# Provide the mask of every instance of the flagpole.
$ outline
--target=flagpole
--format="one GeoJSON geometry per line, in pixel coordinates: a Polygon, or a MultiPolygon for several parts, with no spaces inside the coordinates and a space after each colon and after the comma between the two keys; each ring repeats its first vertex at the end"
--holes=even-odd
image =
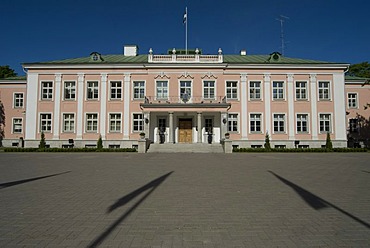
{"type": "Polygon", "coordinates": [[[187,34],[188,30],[187,27],[188,19],[187,8],[186,6],[185,16],[186,14],[185,25],[186,30],[185,39],[185,45],[186,55],[187,53],[187,34]]]}

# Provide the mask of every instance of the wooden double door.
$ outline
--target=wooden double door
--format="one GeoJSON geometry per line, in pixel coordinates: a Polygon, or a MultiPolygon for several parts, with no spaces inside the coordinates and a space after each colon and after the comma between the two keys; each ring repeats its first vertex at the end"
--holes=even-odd
{"type": "Polygon", "coordinates": [[[179,120],[179,143],[192,143],[192,135],[193,137],[192,128],[192,119],[186,119],[182,118],[180,119],[179,120]]]}

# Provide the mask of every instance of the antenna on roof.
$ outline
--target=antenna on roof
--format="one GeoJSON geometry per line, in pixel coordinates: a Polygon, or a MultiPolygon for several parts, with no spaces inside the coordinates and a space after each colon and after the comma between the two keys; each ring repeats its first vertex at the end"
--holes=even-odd
{"type": "Polygon", "coordinates": [[[280,15],[280,17],[276,19],[276,20],[280,22],[281,26],[281,37],[280,35],[281,41],[281,53],[284,57],[285,48],[284,33],[284,22],[285,20],[289,20],[289,17],[282,15],[280,15]]]}

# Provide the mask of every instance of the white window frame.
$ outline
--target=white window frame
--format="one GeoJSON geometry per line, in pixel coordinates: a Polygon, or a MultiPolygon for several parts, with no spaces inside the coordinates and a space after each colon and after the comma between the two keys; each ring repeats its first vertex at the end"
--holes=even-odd
{"type": "Polygon", "coordinates": [[[167,80],[156,80],[155,83],[156,89],[155,87],[156,95],[156,99],[163,100],[167,100],[169,96],[169,81],[167,80]],[[166,83],[166,85],[164,88],[163,84],[164,83],[166,83]],[[164,93],[164,89],[166,90],[166,93],[164,93]],[[161,92],[159,92],[159,89],[161,89],[161,92]],[[162,85],[157,85],[160,84],[162,85]]]}
{"type": "Polygon", "coordinates": [[[252,80],[248,82],[248,94],[249,100],[254,101],[258,101],[262,100],[262,81],[258,80],[252,80]],[[252,90],[259,90],[259,98],[254,96],[257,94],[256,92],[252,92],[252,90]],[[259,83],[259,87],[255,87],[255,85],[251,86],[252,82],[253,84],[258,83],[259,83]]]}
{"type": "Polygon", "coordinates": [[[331,96],[331,87],[332,83],[330,81],[326,80],[321,80],[319,81],[318,82],[317,88],[318,92],[318,100],[321,101],[330,101],[332,99],[331,96]],[[328,83],[328,87],[320,87],[321,82],[322,83],[328,83]],[[324,95],[326,90],[328,91],[327,93],[328,97],[326,98],[322,96],[324,95]]]}
{"type": "Polygon", "coordinates": [[[287,130],[287,117],[286,113],[273,113],[272,116],[272,129],[274,134],[286,134],[287,130]],[[278,131],[275,131],[275,122],[278,122],[278,126],[279,130],[278,131]],[[283,116],[283,120],[279,119],[275,119],[275,116],[281,116],[281,115],[283,116]],[[281,125],[280,124],[282,120],[283,122],[283,131],[280,130],[281,129],[281,125]]]}
{"type": "Polygon", "coordinates": [[[19,117],[15,117],[13,118],[12,119],[12,134],[22,134],[23,132],[23,118],[19,117]],[[16,125],[20,125],[20,130],[21,130],[20,132],[16,132],[16,128],[15,127],[16,125]],[[20,120],[20,123],[15,123],[15,121],[18,121],[16,120],[20,120]]]}
{"type": "Polygon", "coordinates": [[[295,84],[295,97],[296,101],[307,101],[309,99],[308,92],[308,82],[303,80],[296,80],[294,86],[295,84]],[[305,85],[305,87],[297,87],[297,84],[301,84],[299,83],[304,83],[305,85]],[[305,93],[305,97],[303,99],[302,97],[302,93],[303,89],[305,93]]]}
{"type": "Polygon", "coordinates": [[[108,122],[109,128],[109,133],[121,133],[122,131],[122,113],[118,112],[111,112],[113,113],[109,113],[109,124],[108,122]],[[119,115],[119,118],[116,118],[112,119],[113,114],[114,115],[119,115]],[[114,131],[111,127],[113,126],[111,126],[112,120],[114,123],[114,131]],[[117,123],[119,123],[119,129],[117,129],[117,123]]]}
{"type": "Polygon", "coordinates": [[[225,95],[227,100],[239,100],[239,88],[238,90],[239,85],[239,81],[235,80],[226,80],[225,83],[225,95]],[[228,90],[230,90],[230,96],[232,97],[228,97],[228,90]],[[232,86],[232,83],[236,83],[236,86],[232,86]],[[231,86],[228,86],[228,83],[231,83],[231,86]],[[236,95],[235,96],[235,97],[232,96],[236,95]],[[234,92],[235,91],[237,92],[234,92]]]}
{"type": "MultiPolygon", "coordinates": [[[[296,134],[309,134],[310,132],[310,117],[308,113],[296,113],[296,134]],[[301,124],[304,122],[300,119],[298,119],[298,116],[302,116],[305,115],[306,117],[306,125],[307,131],[299,131],[298,128],[298,122],[301,122],[301,124]]],[[[300,126],[302,127],[302,125],[300,126]]]]}
{"type": "Polygon", "coordinates": [[[249,132],[252,134],[259,134],[263,133],[263,114],[261,113],[250,113],[249,116],[249,132]],[[256,122],[259,121],[260,123],[260,131],[258,131],[252,130],[252,121],[255,122],[255,127],[257,127],[256,122]],[[252,118],[252,115],[259,115],[259,119],[252,118]]]}
{"type": "Polygon", "coordinates": [[[227,128],[228,132],[233,133],[239,133],[240,128],[239,127],[239,118],[240,114],[238,113],[228,113],[228,124],[227,128]],[[236,126],[237,130],[230,130],[230,127],[235,125],[230,125],[230,122],[236,122],[236,126]],[[232,115],[236,115],[236,118],[231,118],[230,116],[232,115]]]}
{"type": "Polygon", "coordinates": [[[182,94],[183,94],[185,93],[181,93],[182,89],[184,89],[188,92],[190,88],[190,93],[188,97],[188,102],[191,102],[193,95],[193,80],[179,80],[179,97],[182,102],[182,98],[183,100],[182,94]],[[181,87],[181,84],[182,82],[186,82],[190,83],[190,86],[181,87]]]}
{"type": "Polygon", "coordinates": [[[41,81],[41,89],[40,100],[47,101],[52,101],[53,99],[53,91],[54,81],[50,80],[44,80],[46,81],[41,81]],[[44,84],[49,84],[50,82],[51,86],[50,85],[46,85],[44,84]],[[44,96],[44,91],[46,91],[45,94],[44,96]]]}
{"type": "Polygon", "coordinates": [[[203,80],[202,83],[202,95],[203,99],[208,100],[212,100],[216,99],[216,80],[203,80]],[[205,85],[207,83],[213,83],[213,86],[205,85]],[[213,88],[213,98],[210,93],[212,93],[211,92],[213,88]],[[208,95],[208,96],[205,95],[209,94],[208,95]]]}
{"type": "Polygon", "coordinates": [[[51,113],[40,113],[39,116],[39,132],[50,133],[52,132],[52,128],[53,114],[51,113]],[[50,119],[48,118],[49,119],[44,118],[46,119],[41,118],[44,116],[42,115],[50,115],[50,119]],[[46,130],[43,130],[43,122],[47,122],[45,123],[46,125],[46,130]]]}
{"type": "Polygon", "coordinates": [[[19,109],[24,108],[24,93],[22,92],[14,92],[13,95],[13,108],[15,108],[19,109]],[[21,95],[21,97],[16,97],[16,95],[21,95]]]}
{"type": "Polygon", "coordinates": [[[95,80],[88,80],[90,81],[86,81],[86,100],[89,101],[95,101],[99,100],[99,81],[95,80]],[[90,99],[89,95],[89,93],[90,91],[92,95],[90,99]],[[90,86],[89,84],[94,84],[90,86]],[[96,84],[98,85],[95,85],[96,84]]]}
{"type": "Polygon", "coordinates": [[[62,129],[63,133],[74,133],[75,131],[75,124],[76,126],[75,115],[76,117],[75,113],[63,113],[62,116],[62,129]],[[72,120],[71,118],[66,119],[67,114],[68,115],[73,115],[73,116],[72,120]],[[74,130],[70,130],[71,124],[72,123],[73,123],[72,128],[74,130]],[[68,130],[66,128],[67,126],[69,127],[68,130]],[[66,126],[66,122],[68,122],[68,126],[67,124],[66,126]]]}
{"type": "Polygon", "coordinates": [[[275,80],[271,82],[272,88],[272,100],[275,101],[280,101],[285,100],[285,92],[286,82],[282,80],[275,80]],[[274,86],[275,83],[282,83],[282,87],[279,86],[277,87],[274,86]],[[275,99],[274,90],[278,91],[275,99]],[[280,97],[280,94],[282,94],[282,97],[280,97]],[[280,92],[281,91],[283,92],[280,92]]]}
{"type": "Polygon", "coordinates": [[[118,100],[122,100],[123,94],[123,85],[122,81],[118,80],[112,80],[110,81],[109,82],[109,100],[113,100],[114,101],[118,100]],[[114,85],[112,84],[117,84],[118,83],[121,85],[119,86],[114,85]],[[115,91],[114,95],[113,93],[112,93],[114,89],[115,91]],[[112,94],[115,96],[113,97],[112,98],[112,94]],[[118,96],[119,95],[121,96],[118,96]]]}
{"type": "Polygon", "coordinates": [[[135,133],[144,131],[144,114],[142,113],[132,113],[132,132],[135,133]],[[135,115],[141,115],[141,118],[135,118],[135,115]],[[137,128],[139,129],[135,130],[135,126],[139,127],[137,128]],[[135,122],[138,122],[136,126],[135,123],[135,122]]]}
{"type": "MultiPolygon", "coordinates": [[[[67,80],[63,82],[63,100],[66,101],[75,101],[76,99],[76,93],[77,89],[76,86],[76,81],[71,80],[67,80]],[[67,94],[66,93],[67,89],[72,92],[74,91],[74,97],[67,98],[67,94]],[[68,87],[65,85],[68,84],[69,84],[72,83],[75,85],[68,87]]],[[[72,93],[69,94],[72,95],[72,93]]]]}
{"type": "Polygon", "coordinates": [[[347,105],[348,109],[357,109],[359,108],[359,104],[357,103],[359,103],[358,94],[357,92],[348,92],[347,95],[347,105]],[[350,100],[353,100],[351,101],[355,100],[355,106],[350,106],[352,105],[350,100]],[[350,98],[350,94],[355,95],[355,98],[350,98]]]}
{"type": "Polygon", "coordinates": [[[321,134],[332,133],[333,127],[332,117],[333,117],[332,113],[320,113],[318,115],[318,119],[319,124],[318,126],[320,135],[321,134]],[[329,121],[329,131],[326,130],[322,131],[321,130],[321,122],[324,121],[329,121]],[[328,120],[326,119],[324,120],[320,119],[322,118],[320,117],[324,115],[329,115],[329,119],[328,120]]]}
{"type": "Polygon", "coordinates": [[[97,133],[99,129],[99,114],[97,113],[85,113],[85,133],[97,133]],[[94,125],[94,122],[96,122],[96,130],[92,129],[93,130],[88,130],[89,124],[88,126],[88,122],[91,122],[91,126],[93,129],[94,125]],[[96,116],[96,120],[95,118],[89,118],[89,115],[96,116]]]}
{"type": "Polygon", "coordinates": [[[135,80],[133,81],[132,82],[132,91],[133,97],[132,95],[133,100],[141,100],[145,98],[146,94],[146,81],[144,80],[135,80]],[[137,95],[135,91],[136,90],[138,90],[138,97],[136,97],[137,95]],[[140,84],[136,86],[135,85],[135,84],[140,84]],[[144,90],[143,91],[143,92],[140,91],[144,90]]]}

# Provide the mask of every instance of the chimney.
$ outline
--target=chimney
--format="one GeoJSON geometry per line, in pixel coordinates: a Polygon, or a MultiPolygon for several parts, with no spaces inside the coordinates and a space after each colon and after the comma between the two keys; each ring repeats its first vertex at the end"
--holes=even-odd
{"type": "Polygon", "coordinates": [[[247,55],[247,51],[244,49],[240,51],[240,55],[243,56],[247,55]]]}
{"type": "Polygon", "coordinates": [[[138,46],[136,45],[124,45],[124,55],[127,56],[137,56],[138,54],[138,46]]]}

